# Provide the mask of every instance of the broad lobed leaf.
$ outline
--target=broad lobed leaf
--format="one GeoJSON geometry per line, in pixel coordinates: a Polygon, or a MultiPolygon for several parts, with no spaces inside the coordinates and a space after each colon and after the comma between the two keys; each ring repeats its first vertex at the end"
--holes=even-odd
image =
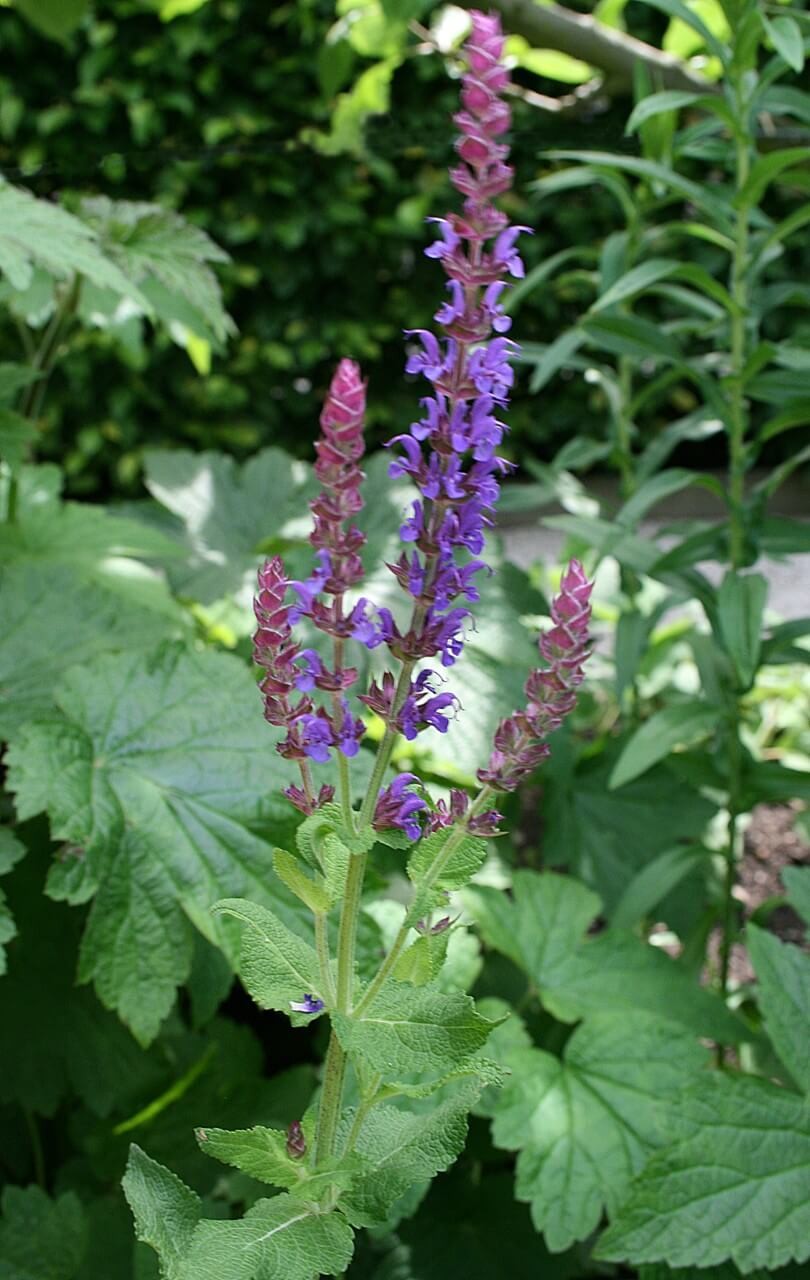
{"type": "Polygon", "coordinates": [[[664,1260],[676,1267],[708,1267],[731,1259],[745,1275],[760,1267],[770,1271],[792,1260],[802,1263],[810,1256],[810,1200],[806,1194],[810,1176],[810,1108],[805,1100],[760,1078],[713,1073],[691,1087],[681,1098],[677,1111],[678,1139],[653,1156],[595,1250],[597,1258],[638,1263],[664,1260]]]}

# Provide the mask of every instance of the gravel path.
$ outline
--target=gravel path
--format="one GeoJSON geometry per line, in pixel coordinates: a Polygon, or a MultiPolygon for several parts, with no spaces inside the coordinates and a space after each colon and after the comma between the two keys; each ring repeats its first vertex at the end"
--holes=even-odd
{"type": "MultiPolygon", "coordinates": [[[[768,580],[770,585],[768,608],[786,620],[810,615],[810,554],[799,554],[779,560],[764,557],[756,566],[768,580]]],[[[545,528],[536,521],[511,525],[501,529],[509,559],[519,566],[525,568],[538,561],[559,562],[566,535],[557,530],[545,528]]],[[[717,563],[707,562],[700,566],[708,578],[717,584],[721,579],[725,569],[717,563]]],[[[655,536],[658,526],[654,523],[642,524],[640,531],[643,537],[655,536]]]]}

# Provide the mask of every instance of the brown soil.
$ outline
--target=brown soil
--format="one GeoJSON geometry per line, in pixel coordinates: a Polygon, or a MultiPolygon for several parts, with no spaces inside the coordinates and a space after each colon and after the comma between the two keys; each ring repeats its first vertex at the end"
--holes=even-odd
{"type": "MultiPolygon", "coordinates": [[[[745,835],[743,855],[734,896],[741,906],[744,921],[749,919],[761,905],[770,899],[783,897],[786,892],[780,876],[785,867],[810,864],[810,843],[794,828],[799,807],[791,805],[761,805],[755,809],[745,835]]],[[[789,906],[782,904],[769,913],[763,925],[784,941],[802,945],[805,938],[805,924],[789,906]]],[[[732,985],[750,982],[754,976],[743,945],[734,945],[730,966],[732,985]]]]}

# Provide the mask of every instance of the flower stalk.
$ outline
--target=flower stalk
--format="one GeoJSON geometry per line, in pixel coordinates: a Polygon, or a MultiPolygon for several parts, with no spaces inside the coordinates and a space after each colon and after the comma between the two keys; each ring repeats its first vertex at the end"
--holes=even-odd
{"type": "MultiPolygon", "coordinates": [[[[325,912],[315,911],[315,940],[324,1001],[304,992],[292,1009],[359,1020],[384,987],[408,944],[417,907],[411,909],[381,965],[356,998],[356,942],[371,831],[416,844],[426,835],[447,829],[431,863],[420,875],[420,895],[433,892],[465,838],[497,835],[501,816],[491,805],[494,794],[514,790],[548,755],[547,737],[573,708],[587,655],[590,585],[576,561],[567,569],[552,607],[552,627],[539,641],[541,665],[526,679],[524,706],[499,724],[489,762],[478,774],[481,787],[472,803],[460,789],[434,805],[413,773],[387,777],[394,746],[431,729],[444,734],[461,707],[444,678],[460,657],[478,593],[476,577],[485,570],[485,537],[508,463],[497,454],[506,428],[501,418],[513,380],[510,361],[515,352],[501,298],[508,279],[524,275],[516,243],[524,227],[512,226],[492,201],[512,184],[505,134],[511,122],[499,18],[474,12],[457,123],[457,162],[449,176],[462,198],[462,210],[434,220],[439,235],[425,251],[445,272],[447,297],[434,316],[438,331],[410,330],[406,370],[429,384],[416,421],[389,442],[391,477],[408,476],[418,491],[400,528],[402,553],[388,566],[407,602],[406,619],[355,592],[363,578],[363,534],[354,521],[362,507],[365,387],[358,365],[346,358],[339,363],[324,404],[315,472],[323,488],[312,502],[315,566],[307,580],[287,579],[280,557],[271,558],[260,571],[253,655],[265,674],[261,682],[265,718],[285,734],[276,749],[299,766],[302,782],[284,793],[307,816],[334,799],[334,786],[315,782],[318,767],[336,759],[340,824],[333,829],[348,858],[340,910],[334,983],[325,912]],[[351,698],[384,720],[385,729],[359,811],[352,804],[350,765],[366,730],[351,698]],[[387,652],[389,668],[357,694],[358,668],[344,664],[349,643],[387,652]],[[329,639],[330,667],[322,647],[300,647],[293,630],[303,620],[329,639]]],[[[325,1062],[316,1130],[316,1166],[334,1156],[348,1057],[333,1025],[325,1062]]],[[[380,1088],[373,1070],[350,1134],[350,1146],[380,1088]]],[[[454,923],[448,915],[436,924],[418,922],[424,934],[446,932],[454,923]]],[[[369,1074],[357,1060],[358,1081],[369,1074]]]]}

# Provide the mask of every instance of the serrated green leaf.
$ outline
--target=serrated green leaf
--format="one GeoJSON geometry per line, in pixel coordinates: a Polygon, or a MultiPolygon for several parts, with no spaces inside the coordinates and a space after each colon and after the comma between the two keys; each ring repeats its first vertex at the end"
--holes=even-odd
{"type": "Polygon", "coordinates": [[[449,930],[437,935],[426,934],[418,937],[401,955],[393,971],[393,976],[399,981],[410,983],[416,986],[423,986],[437,978],[446,957],[448,944],[451,934],[449,930]]]}
{"type": "Polygon", "coordinates": [[[630,738],[624,747],[611,775],[609,785],[612,790],[636,779],[678,747],[691,746],[717,728],[719,714],[718,709],[696,699],[691,699],[671,704],[654,713],[630,738]]]}
{"type": "Polygon", "coordinates": [[[0,577],[0,593],[4,623],[0,637],[0,737],[8,738],[18,725],[51,711],[53,690],[67,668],[77,663],[91,664],[109,651],[147,649],[178,630],[173,618],[128,599],[107,586],[86,581],[83,575],[67,565],[22,564],[6,569],[0,577]],[[53,629],[54,601],[59,600],[59,663],[54,662],[53,629]]]}
{"type": "Polygon", "coordinates": [[[197,1130],[196,1135],[200,1150],[213,1158],[235,1167],[265,1183],[281,1188],[289,1188],[305,1177],[305,1168],[302,1161],[292,1159],[287,1152],[287,1136],[284,1131],[271,1129],[263,1126],[256,1126],[248,1129],[230,1131],[216,1128],[205,1127],[197,1130]]]}
{"type": "Polygon", "coordinates": [[[286,814],[273,794],[281,783],[294,780],[291,768],[273,754],[256,711],[256,689],[250,674],[238,659],[210,652],[193,654],[170,646],[149,657],[130,655],[103,658],[91,668],[75,668],[65,677],[56,699],[61,711],[50,721],[25,725],[9,750],[10,779],[22,817],[48,810],[53,835],[82,849],[82,881],[76,893],[81,902],[96,893],[82,947],[80,979],[94,981],[103,1001],[118,1012],[144,1042],[154,1036],[191,964],[191,920],[209,937],[227,948],[230,936],[210,916],[211,903],[224,895],[248,892],[260,902],[279,906],[297,920],[300,907],[269,871],[270,848],[255,832],[269,823],[284,823],[286,814]]]}
{"type": "Polygon", "coordinates": [[[415,922],[442,901],[446,892],[456,890],[466,885],[483,864],[487,854],[487,842],[479,837],[465,836],[444,862],[443,851],[449,839],[454,838],[454,828],[446,828],[429,835],[418,843],[407,865],[407,874],[417,890],[408,915],[410,921],[415,922]],[[441,870],[436,870],[437,864],[441,864],[441,870]]]}
{"type": "Polygon", "coordinates": [[[303,902],[316,914],[325,914],[332,904],[330,897],[320,885],[302,870],[300,860],[285,850],[276,848],[273,853],[273,867],[280,880],[303,902]]]}
{"type": "Polygon", "coordinates": [[[161,1266],[161,1275],[167,1280],[180,1280],[182,1261],[186,1254],[201,1215],[201,1202],[198,1196],[173,1173],[151,1158],[134,1143],[130,1148],[126,1172],[122,1182],[124,1193],[133,1213],[137,1238],[152,1247],[158,1254],[161,1266]]]}
{"type": "Polygon", "coordinates": [[[466,891],[466,899],[486,941],[515,961],[531,979],[547,1009],[562,1021],[572,1022],[593,1013],[645,1011],[660,1016],[665,1009],[667,1017],[698,1034],[736,1043],[745,1037],[745,1027],[732,1016],[718,998],[692,981],[687,971],[658,950],[628,932],[612,928],[592,938],[583,938],[584,931],[600,905],[598,898],[576,880],[549,872],[517,871],[514,876],[512,900],[501,891],[480,887],[466,891]]]}
{"type": "Polygon", "coordinates": [[[238,1221],[202,1221],[197,1228],[177,1280],[256,1280],[312,1280],[315,1275],[335,1276],[344,1271],[350,1262],[353,1250],[353,1232],[343,1217],[336,1213],[321,1213],[287,1194],[281,1194],[272,1199],[260,1200],[238,1221]]]}
{"type": "Polygon", "coordinates": [[[315,493],[311,469],[274,447],[260,452],[242,466],[226,455],[212,452],[194,453],[184,450],[147,450],[145,454],[145,483],[155,498],[183,522],[189,555],[184,567],[170,567],[171,580],[179,592],[206,604],[243,589],[249,597],[255,587],[255,572],[265,555],[271,553],[275,541],[292,537],[306,538],[310,528],[306,503],[315,493]]]}
{"type": "Polygon", "coordinates": [[[58,280],[68,280],[75,274],[85,276],[95,284],[128,298],[146,314],[151,312],[150,304],[139,290],[101,250],[96,234],[78,219],[50,201],[36,198],[28,191],[15,187],[0,179],[0,271],[16,291],[25,290],[32,282],[35,265],[41,267],[58,280]]]}
{"type": "MultiPolygon", "coordinates": [[[[355,1149],[362,1159],[362,1168],[349,1190],[342,1193],[337,1205],[355,1227],[384,1226],[396,1201],[414,1184],[433,1177],[453,1163],[464,1145],[467,1132],[467,1116],[480,1090],[478,1082],[469,1081],[457,1087],[454,1095],[427,1112],[411,1113],[385,1104],[375,1107],[365,1119],[356,1140],[355,1149]]],[[[345,1123],[346,1130],[353,1117],[349,1115],[345,1123]]]]}
{"type": "Polygon", "coordinates": [[[81,1202],[72,1191],[52,1200],[37,1186],[25,1188],[7,1186],[2,1195],[2,1219],[0,1223],[0,1274],[4,1280],[74,1280],[86,1251],[86,1224],[81,1202]]]}
{"type": "Polygon", "coordinates": [[[638,1263],[665,1260],[672,1266],[707,1267],[732,1259],[745,1274],[760,1266],[772,1270],[792,1260],[803,1263],[810,1255],[810,1199],[806,1193],[810,1176],[810,1110],[805,1100],[762,1079],[714,1073],[684,1092],[673,1125],[677,1125],[678,1139],[652,1157],[595,1250],[597,1258],[638,1263]]]}
{"type": "Polygon", "coordinates": [[[562,1061],[537,1049],[520,1049],[507,1061],[512,1073],[492,1108],[494,1142],[501,1147],[520,1151],[516,1172],[516,1198],[531,1203],[532,1219],[554,1253],[593,1233],[605,1209],[612,1215],[651,1151],[667,1137],[667,1118],[678,1092],[706,1065],[708,1055],[689,1033],[661,1019],[638,1013],[619,1016],[594,1014],[568,1040],[562,1061]]]}
{"type": "Polygon", "coordinates": [[[749,924],[746,933],[746,943],[758,982],[758,1000],[769,1036],[779,1057],[803,1091],[810,1094],[810,957],[797,947],[782,943],[770,933],[749,924]]]}
{"type": "Polygon", "coordinates": [[[80,216],[96,233],[107,257],[118,265],[124,275],[148,296],[154,305],[155,317],[167,324],[186,321],[185,313],[176,313],[174,299],[184,300],[199,321],[191,326],[198,333],[211,332],[215,340],[222,343],[236,328],[224,309],[219,284],[208,264],[229,262],[228,255],[202,230],[175,212],[156,204],[127,201],[113,201],[103,195],[82,200],[79,210],[80,216]],[[147,287],[155,280],[163,287],[158,294],[147,287]]]}
{"type": "Polygon", "coordinates": [[[460,993],[446,994],[430,989],[389,982],[380,992],[360,1017],[333,1014],[334,1028],[345,1050],[358,1055],[386,1080],[394,1080],[413,1072],[430,1071],[442,1074],[464,1062],[483,1046],[494,1024],[478,1014],[470,997],[460,993]]]}
{"type": "Polygon", "coordinates": [[[316,951],[289,929],[268,909],[256,903],[242,899],[224,899],[213,905],[214,914],[234,917],[244,926],[237,961],[238,971],[248,991],[261,1008],[274,1009],[290,1014],[290,1001],[300,1001],[306,993],[324,998],[316,951]]]}

